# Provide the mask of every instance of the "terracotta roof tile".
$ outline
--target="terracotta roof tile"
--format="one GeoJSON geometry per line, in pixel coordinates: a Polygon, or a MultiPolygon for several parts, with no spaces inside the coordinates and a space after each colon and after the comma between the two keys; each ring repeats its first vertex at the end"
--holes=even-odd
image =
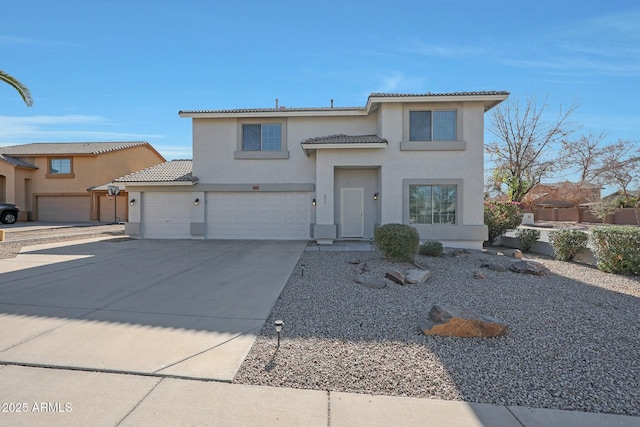
{"type": "Polygon", "coordinates": [[[126,183],[139,182],[193,182],[198,180],[192,176],[192,160],[174,160],[160,164],[132,173],[114,180],[114,182],[126,183]]]}
{"type": "Polygon", "coordinates": [[[148,143],[143,141],[136,141],[134,142],[89,142],[67,143],[34,143],[4,147],[0,147],[0,153],[12,156],[52,155],[77,154],[99,154],[144,145],[148,145],[148,143]]]}
{"type": "Polygon", "coordinates": [[[375,135],[352,135],[338,134],[334,135],[310,138],[302,141],[301,144],[354,144],[387,143],[387,140],[375,135]]]}

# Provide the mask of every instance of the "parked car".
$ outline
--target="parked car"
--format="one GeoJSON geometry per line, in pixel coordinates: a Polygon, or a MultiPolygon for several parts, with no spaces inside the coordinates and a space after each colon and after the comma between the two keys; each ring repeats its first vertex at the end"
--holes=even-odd
{"type": "Polygon", "coordinates": [[[11,224],[15,223],[18,217],[20,210],[16,205],[12,204],[4,203],[0,203],[0,221],[4,224],[11,224]]]}

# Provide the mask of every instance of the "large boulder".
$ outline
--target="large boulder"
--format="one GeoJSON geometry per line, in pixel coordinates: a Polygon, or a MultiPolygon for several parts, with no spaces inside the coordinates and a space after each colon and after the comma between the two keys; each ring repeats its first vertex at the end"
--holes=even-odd
{"type": "Polygon", "coordinates": [[[479,314],[471,309],[454,306],[447,306],[433,305],[430,311],[428,320],[420,322],[419,326],[422,332],[426,335],[453,336],[460,337],[495,337],[504,335],[507,331],[507,325],[500,320],[494,317],[479,314]]]}
{"type": "Polygon", "coordinates": [[[396,283],[401,285],[405,285],[406,283],[406,279],[405,275],[401,272],[397,270],[388,270],[385,275],[385,279],[386,278],[396,283]]]}
{"type": "Polygon", "coordinates": [[[538,262],[529,260],[522,260],[511,263],[510,270],[521,274],[529,274],[542,276],[548,274],[550,271],[542,264],[538,262]]]}
{"type": "Polygon", "coordinates": [[[431,276],[431,272],[427,270],[417,269],[410,269],[405,272],[405,278],[407,283],[412,284],[421,284],[425,282],[431,276]]]}

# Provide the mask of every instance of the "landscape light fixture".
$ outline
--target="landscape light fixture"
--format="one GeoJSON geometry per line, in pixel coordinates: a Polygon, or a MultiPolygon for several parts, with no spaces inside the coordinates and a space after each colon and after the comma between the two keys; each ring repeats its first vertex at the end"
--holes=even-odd
{"type": "Polygon", "coordinates": [[[194,202],[194,206],[198,206],[199,204],[199,198],[196,198],[194,202]]]}
{"type": "Polygon", "coordinates": [[[301,264],[301,277],[305,276],[304,275],[304,271],[306,264],[301,264]]]}
{"type": "Polygon", "coordinates": [[[135,198],[134,198],[130,200],[130,206],[134,206],[135,202],[135,198]]]}
{"type": "Polygon", "coordinates": [[[314,197],[312,201],[312,206],[313,206],[315,207],[317,203],[316,204],[316,200],[314,197]]]}
{"type": "Polygon", "coordinates": [[[378,197],[379,195],[377,191],[373,196],[373,200],[377,201],[378,199],[378,197]]]}
{"type": "Polygon", "coordinates": [[[281,320],[277,320],[274,322],[274,326],[277,333],[277,347],[279,347],[280,343],[280,333],[282,330],[284,326],[284,322],[281,320]]]}

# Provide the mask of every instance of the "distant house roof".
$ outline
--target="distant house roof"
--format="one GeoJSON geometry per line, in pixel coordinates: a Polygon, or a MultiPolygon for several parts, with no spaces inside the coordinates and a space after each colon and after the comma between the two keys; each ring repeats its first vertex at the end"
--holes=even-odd
{"type": "Polygon", "coordinates": [[[148,142],[140,141],[134,142],[91,142],[61,143],[34,143],[18,145],[6,147],[0,147],[0,154],[11,156],[25,156],[48,155],[69,155],[80,154],[95,155],[124,149],[133,147],[146,145],[153,150],[151,146],[148,142]]]}
{"type": "Polygon", "coordinates": [[[20,159],[9,156],[3,155],[5,154],[0,154],[0,160],[5,162],[13,166],[34,169],[38,169],[38,167],[20,159]]]}
{"type": "Polygon", "coordinates": [[[395,102],[394,98],[414,98],[412,102],[453,101],[477,100],[485,102],[485,111],[503,101],[510,93],[505,91],[475,91],[473,92],[457,92],[410,94],[386,93],[373,93],[369,95],[366,106],[362,107],[311,107],[291,107],[277,106],[273,108],[251,108],[207,110],[182,110],[178,112],[181,117],[194,117],[208,118],[230,116],[253,116],[258,115],[273,116],[338,115],[353,115],[366,114],[377,107],[381,102],[395,102]]]}
{"type": "Polygon", "coordinates": [[[138,171],[121,177],[114,180],[114,183],[124,183],[128,184],[135,183],[188,183],[196,183],[198,179],[192,176],[192,159],[183,160],[173,160],[138,171]]]}

